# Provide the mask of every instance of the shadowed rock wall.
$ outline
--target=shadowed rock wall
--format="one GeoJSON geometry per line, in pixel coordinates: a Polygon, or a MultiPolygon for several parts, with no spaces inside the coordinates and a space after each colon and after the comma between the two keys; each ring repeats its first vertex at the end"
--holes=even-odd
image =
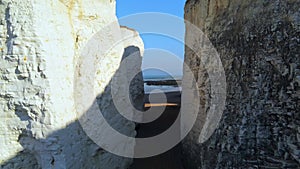
{"type": "MultiPolygon", "coordinates": [[[[203,144],[198,144],[198,139],[201,129],[200,119],[183,143],[183,156],[186,168],[190,169],[237,168],[300,168],[300,162],[300,55],[300,1],[294,0],[281,1],[277,0],[272,1],[258,0],[188,0],[185,7],[185,19],[197,26],[208,36],[219,53],[225,70],[227,82],[227,97],[226,106],[219,126],[211,138],[203,144]]],[[[209,80],[203,64],[199,60],[194,52],[186,47],[185,61],[193,71],[200,84],[199,91],[201,95],[201,103],[208,103],[210,99],[210,90],[209,80]]],[[[191,34],[189,27],[187,27],[186,35],[191,34]]],[[[205,115],[207,111],[202,111],[200,115],[205,115]]]]}

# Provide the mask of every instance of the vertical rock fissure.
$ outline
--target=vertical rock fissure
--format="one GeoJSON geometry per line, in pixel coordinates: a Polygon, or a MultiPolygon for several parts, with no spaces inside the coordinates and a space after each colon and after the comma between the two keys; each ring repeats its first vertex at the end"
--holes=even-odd
{"type": "Polygon", "coordinates": [[[10,11],[10,7],[11,3],[9,2],[5,10],[5,15],[7,34],[6,47],[7,45],[7,55],[13,55],[13,45],[15,36],[14,33],[14,28],[12,24],[10,11]]]}

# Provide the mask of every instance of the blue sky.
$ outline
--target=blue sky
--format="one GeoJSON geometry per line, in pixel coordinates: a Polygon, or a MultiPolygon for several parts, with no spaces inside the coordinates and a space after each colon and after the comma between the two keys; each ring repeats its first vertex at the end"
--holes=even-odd
{"type": "MultiPolygon", "coordinates": [[[[143,65],[142,68],[155,67],[162,67],[164,68],[173,75],[181,75],[182,71],[182,62],[184,55],[184,44],[167,36],[163,36],[155,34],[140,34],[144,42],[146,51],[144,55],[143,65]],[[147,51],[147,49],[155,49],[155,51],[147,51]],[[157,49],[161,49],[161,52],[157,51],[157,49]],[[153,54],[157,52],[157,55],[153,54]],[[178,57],[173,59],[172,57],[178,57]]],[[[130,27],[139,31],[139,28],[133,24],[125,23],[122,22],[122,18],[134,14],[148,12],[156,12],[165,13],[177,16],[183,19],[184,13],[184,5],[186,0],[131,0],[117,0],[117,16],[121,19],[120,24],[126,26],[130,27]]],[[[183,21],[175,28],[182,29],[179,33],[184,34],[184,23],[183,21]]]]}

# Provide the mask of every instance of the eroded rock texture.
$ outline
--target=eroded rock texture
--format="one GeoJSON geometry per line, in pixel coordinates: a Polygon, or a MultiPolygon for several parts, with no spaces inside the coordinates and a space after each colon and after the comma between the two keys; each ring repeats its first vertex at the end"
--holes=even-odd
{"type": "MultiPolygon", "coordinates": [[[[123,34],[115,16],[115,1],[109,0],[82,0],[78,1],[70,0],[40,0],[36,1],[26,0],[21,1],[7,0],[0,0],[0,7],[0,120],[0,168],[60,168],[99,168],[103,169],[126,168],[131,164],[131,159],[123,158],[110,154],[94,143],[86,134],[79,123],[74,104],[74,77],[77,72],[78,59],[81,55],[88,41],[99,31],[108,24],[113,22],[116,26],[112,29],[101,33],[105,35],[97,39],[100,46],[111,46],[114,42],[114,36],[122,36],[123,34]]],[[[127,39],[126,43],[120,43],[103,57],[91,64],[96,65],[95,86],[96,94],[101,94],[108,85],[110,80],[118,69],[125,49],[129,46],[134,45],[142,52],[143,46],[137,33],[132,30],[124,30],[127,39]]],[[[108,119],[113,119],[117,129],[122,131],[130,136],[135,136],[134,123],[127,120],[115,118],[118,112],[106,112],[108,119]]],[[[110,105],[113,101],[104,99],[99,101],[99,105],[110,105]]],[[[133,68],[142,66],[137,61],[133,68]]],[[[142,90],[136,91],[140,95],[142,90]]]]}
{"type": "MultiPolygon", "coordinates": [[[[272,1],[262,0],[188,0],[185,9],[185,19],[191,22],[203,30],[215,46],[219,53],[225,70],[227,82],[227,101],[223,116],[218,128],[210,139],[202,144],[197,143],[201,128],[196,124],[192,131],[183,142],[184,161],[187,169],[239,168],[243,169],[248,168],[300,168],[300,63],[300,0],[288,0],[284,1],[276,0],[272,1]]],[[[187,48],[186,51],[185,62],[190,66],[200,83],[201,103],[208,103],[210,95],[209,82],[204,66],[199,60],[193,51],[187,48]]],[[[187,26],[187,35],[191,33],[187,26]]],[[[199,113],[205,114],[206,110],[199,113]]]]}

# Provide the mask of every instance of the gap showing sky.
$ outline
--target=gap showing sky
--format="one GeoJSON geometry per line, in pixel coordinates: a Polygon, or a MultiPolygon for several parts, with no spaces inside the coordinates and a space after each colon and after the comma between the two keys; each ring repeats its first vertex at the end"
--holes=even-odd
{"type": "MultiPolygon", "coordinates": [[[[141,38],[143,39],[145,46],[145,52],[143,62],[142,69],[146,69],[150,67],[160,67],[167,70],[171,75],[178,76],[182,75],[182,67],[184,55],[184,44],[170,37],[152,34],[141,34],[141,38]],[[157,51],[161,49],[161,53],[157,51]],[[155,52],[152,51],[154,48],[155,52]]],[[[117,17],[120,18],[139,13],[152,12],[156,12],[165,13],[177,16],[183,19],[184,13],[184,5],[186,0],[131,0],[117,0],[117,17]]],[[[138,32],[138,28],[132,27],[132,25],[128,25],[124,24],[121,19],[120,24],[137,30],[138,32]]],[[[184,29],[184,23],[182,20],[182,24],[177,27],[184,29]]],[[[184,34],[184,31],[181,32],[184,34]]]]}

